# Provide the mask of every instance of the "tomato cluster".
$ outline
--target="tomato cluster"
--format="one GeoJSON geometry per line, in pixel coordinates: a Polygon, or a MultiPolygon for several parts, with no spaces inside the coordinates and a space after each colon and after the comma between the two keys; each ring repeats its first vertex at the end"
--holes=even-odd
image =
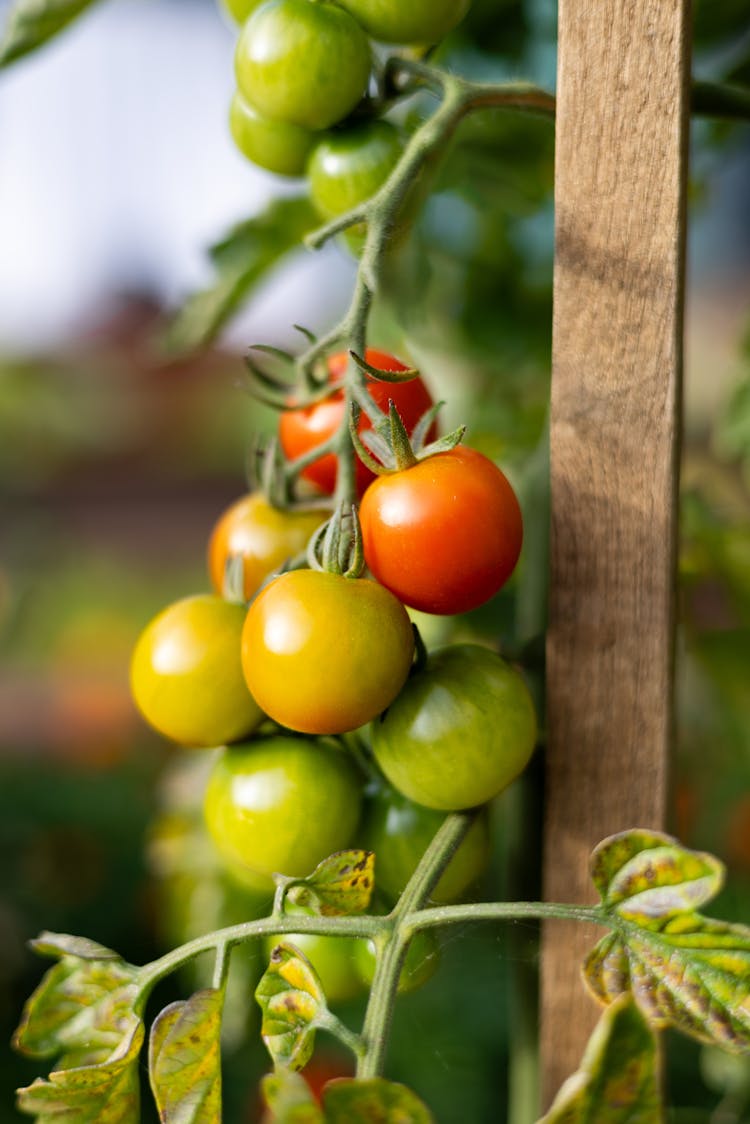
{"type": "MultiPolygon", "coordinates": [[[[400,129],[378,112],[376,99],[368,96],[373,70],[372,40],[397,45],[430,45],[442,38],[465,16],[469,0],[303,0],[223,0],[233,20],[240,26],[235,55],[236,92],[230,108],[230,128],[237,147],[252,163],[285,177],[307,175],[313,203],[323,218],[330,219],[369,199],[383,183],[401,156],[403,142],[400,129]]],[[[361,247],[362,230],[348,230],[347,241],[355,251],[361,247]]]]}
{"type": "MultiPolygon", "coordinates": [[[[132,655],[132,696],[148,723],[174,742],[217,750],[203,799],[205,824],[228,871],[246,885],[268,892],[275,873],[303,877],[329,854],[354,845],[376,852],[376,886],[385,907],[400,895],[446,811],[484,806],[522,771],[535,744],[536,724],[531,698],[520,674],[488,648],[462,643],[419,655],[407,607],[453,615],[488,600],[509,577],[521,548],[522,528],[519,504],[504,474],[480,452],[435,437],[431,395],[423,381],[389,353],[367,348],[368,375],[359,381],[373,408],[357,414],[357,441],[363,442],[376,419],[379,438],[386,432],[373,407],[399,427],[408,447],[407,462],[378,476],[363,464],[351,482],[359,500],[362,546],[370,577],[340,565],[340,542],[331,556],[309,547],[338,524],[330,516],[342,447],[329,439],[347,427],[345,383],[349,356],[343,353],[328,357],[328,395],[301,406],[292,394],[279,421],[278,442],[289,458],[302,457],[307,488],[316,488],[321,509],[278,509],[259,491],[241,497],[219,517],[208,539],[208,568],[213,592],[182,599],[165,609],[144,630],[132,655]],[[395,383],[377,380],[377,371],[413,376],[395,383]]],[[[433,892],[434,901],[451,901],[466,894],[481,874],[489,853],[488,813],[484,807],[433,892]]],[[[366,942],[354,942],[347,953],[359,981],[371,974],[373,953],[366,942]]],[[[416,941],[406,975],[419,979],[434,962],[433,950],[416,941]]],[[[321,968],[334,993],[346,994],[352,981],[321,968]]],[[[313,962],[330,950],[331,939],[314,949],[313,962]]]]}

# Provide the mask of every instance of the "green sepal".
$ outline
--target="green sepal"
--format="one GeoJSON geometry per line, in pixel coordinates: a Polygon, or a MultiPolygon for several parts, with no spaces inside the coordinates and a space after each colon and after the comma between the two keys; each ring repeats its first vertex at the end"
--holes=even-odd
{"type": "Polygon", "coordinates": [[[262,1010],[261,1036],[276,1066],[299,1070],[307,1064],[314,1048],[315,1028],[326,1019],[328,1012],[320,979],[309,961],[291,942],[281,941],[272,950],[269,966],[256,987],[255,997],[262,1010]]]}
{"type": "Polygon", "coordinates": [[[418,460],[425,460],[434,455],[450,451],[458,446],[462,440],[466,429],[466,425],[461,425],[454,430],[447,434],[438,438],[434,441],[419,450],[418,460]]]}
{"type": "Polygon", "coordinates": [[[299,1074],[288,1069],[280,1069],[263,1077],[261,1084],[261,1091],[268,1111],[264,1117],[264,1124],[325,1124],[323,1113],[313,1096],[309,1086],[299,1074]]]}
{"type": "Polygon", "coordinates": [[[329,520],[320,526],[309,540],[306,554],[309,567],[315,570],[341,575],[347,578],[354,579],[360,578],[364,570],[364,553],[361,528],[356,505],[340,503],[335,508],[329,520]]]}
{"type": "Polygon", "coordinates": [[[87,9],[92,6],[95,0],[17,0],[10,8],[0,42],[0,67],[5,67],[42,46],[60,33],[87,9]]]}
{"type": "Polygon", "coordinates": [[[384,475],[393,470],[389,466],[392,460],[390,448],[386,440],[374,429],[365,429],[361,435],[358,428],[359,409],[353,404],[349,420],[349,433],[356,454],[360,461],[376,476],[384,475]]]}
{"type": "Polygon", "coordinates": [[[375,856],[373,852],[361,850],[349,850],[336,853],[323,860],[307,878],[291,885],[287,896],[291,903],[323,916],[338,916],[364,913],[369,906],[374,888],[375,856]]]}
{"type": "Polygon", "coordinates": [[[138,1057],[144,1036],[144,1028],[140,1020],[134,1020],[122,1035],[118,1047],[103,1064],[58,1070],[50,1073],[48,1080],[37,1079],[30,1086],[17,1090],[17,1108],[22,1112],[36,1117],[39,1124],[140,1124],[140,1087],[138,1057]]]}
{"type": "Polygon", "coordinates": [[[724,865],[714,856],[682,847],[677,840],[663,833],[636,829],[616,834],[602,841],[591,854],[591,874],[604,906],[642,925],[694,909],[706,903],[720,891],[724,878],[724,865]]]}
{"type": "Polygon", "coordinates": [[[659,1084],[658,1052],[655,1038],[637,1007],[629,996],[622,996],[603,1013],[588,1042],[579,1070],[563,1084],[547,1114],[537,1124],[661,1124],[664,1119],[659,1084]]]}
{"type": "Polygon", "coordinates": [[[317,223],[317,217],[307,196],[288,196],[273,200],[262,213],[234,227],[224,239],[214,245],[209,251],[216,273],[216,279],[210,287],[191,296],[170,324],[165,343],[170,350],[188,351],[210,343],[251,294],[256,285],[279,260],[292,250],[299,248],[303,235],[317,223]]]}
{"type": "Polygon", "coordinates": [[[401,1124],[434,1124],[434,1117],[417,1095],[404,1085],[381,1078],[364,1079],[338,1078],[327,1083],[323,1088],[322,1099],[325,1124],[401,1124]]]}
{"type": "Polygon", "coordinates": [[[174,1002],[161,1011],[152,1025],[149,1046],[149,1074],[151,1087],[163,1124],[213,1124],[221,1119],[220,1033],[224,991],[210,988],[197,991],[188,1000],[174,1002]]]}
{"type": "Polygon", "coordinates": [[[355,352],[350,349],[349,354],[359,369],[376,381],[391,383],[401,383],[412,381],[419,376],[419,370],[415,368],[409,368],[397,371],[381,369],[373,366],[355,352]]]}

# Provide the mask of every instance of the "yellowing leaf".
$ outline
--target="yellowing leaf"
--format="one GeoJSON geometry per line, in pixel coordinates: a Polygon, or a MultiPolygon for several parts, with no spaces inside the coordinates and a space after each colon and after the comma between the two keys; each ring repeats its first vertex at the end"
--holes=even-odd
{"type": "MultiPolygon", "coordinates": [[[[60,1065],[78,1065],[108,1058],[119,1045],[125,1032],[135,1016],[134,1008],[138,994],[137,978],[138,970],[119,959],[93,960],[64,955],[60,961],[47,972],[25,1006],[21,1022],[14,1037],[14,1047],[35,1057],[49,1057],[63,1053],[60,1065]]],[[[55,953],[52,944],[48,941],[43,944],[43,951],[55,953]]]]}
{"type": "Polygon", "coordinates": [[[128,1033],[124,1035],[118,1048],[105,1064],[81,1068],[70,1068],[52,1072],[47,1081],[38,1079],[31,1085],[18,1091],[17,1107],[20,1111],[37,1117],[38,1124],[140,1124],[140,1086],[138,1068],[138,1056],[144,1035],[144,1029],[140,1020],[134,1020],[128,1033]]]}
{"type": "Polygon", "coordinates": [[[324,1124],[435,1124],[432,1115],[422,1101],[406,1086],[380,1078],[362,1079],[340,1078],[328,1082],[323,1089],[324,1124]]]}
{"type": "Polygon", "coordinates": [[[598,999],[607,1004],[626,991],[631,991],[644,1016],[655,1026],[672,1026],[701,1041],[714,1044],[735,1052],[750,1050],[750,929],[745,926],[710,919],[697,914],[684,914],[666,920],[660,930],[641,927],[633,923],[621,922],[616,932],[599,941],[584,965],[585,979],[598,999]]]}
{"type": "Polygon", "coordinates": [[[362,913],[368,908],[374,887],[375,853],[361,850],[347,850],[331,855],[320,863],[309,877],[290,888],[288,897],[294,904],[302,906],[320,915],[330,916],[362,913]]]}
{"type": "Polygon", "coordinates": [[[205,989],[195,993],[189,1000],[172,1003],[158,1015],[152,1027],[149,1048],[149,1071],[151,1086],[163,1124],[216,1124],[221,1118],[220,1032],[223,994],[220,990],[205,989]]]}
{"type": "Polygon", "coordinates": [[[629,996],[622,996],[604,1012],[587,1045],[579,1070],[563,1084],[551,1108],[537,1124],[661,1124],[663,1117],[658,1076],[658,1062],[655,1038],[629,996]]]}
{"type": "Polygon", "coordinates": [[[674,838],[665,834],[637,829],[616,834],[601,842],[592,853],[591,864],[592,878],[606,907],[615,909],[622,915],[638,920],[646,926],[650,921],[693,910],[709,901],[721,888],[724,876],[724,865],[712,855],[683,848],[674,838]]]}
{"type": "Polygon", "coordinates": [[[323,1113],[313,1097],[310,1088],[303,1078],[293,1071],[286,1069],[280,1069],[274,1073],[265,1076],[261,1084],[262,1092],[268,1110],[263,1119],[263,1124],[324,1124],[323,1113]]]}
{"type": "Polygon", "coordinates": [[[279,942],[272,951],[269,966],[258,984],[255,996],[262,1010],[261,1034],[275,1064],[297,1070],[302,1069],[311,1056],[314,1045],[314,1031],[320,1017],[326,1014],[327,1010],[321,984],[316,972],[304,955],[291,942],[279,942]]]}

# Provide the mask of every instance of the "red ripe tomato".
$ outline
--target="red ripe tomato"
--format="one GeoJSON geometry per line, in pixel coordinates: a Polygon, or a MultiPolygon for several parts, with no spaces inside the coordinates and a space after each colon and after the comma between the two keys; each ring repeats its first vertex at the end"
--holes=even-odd
{"type": "MultiPolygon", "coordinates": [[[[282,413],[279,426],[279,438],[283,452],[288,458],[293,459],[308,452],[331,437],[341,424],[344,408],[344,393],[338,389],[331,396],[311,405],[287,410],[282,413]]],[[[384,412],[388,411],[389,400],[393,400],[408,432],[412,432],[419,419],[433,404],[433,400],[421,377],[402,383],[391,383],[368,379],[368,390],[375,402],[384,412]]],[[[329,453],[307,466],[301,475],[327,494],[332,494],[335,488],[337,465],[335,454],[329,453]]],[[[368,348],[365,357],[370,366],[389,371],[401,371],[409,369],[395,357],[376,349],[368,348]]],[[[334,387],[343,380],[349,356],[345,353],[337,353],[328,359],[329,381],[334,387]]],[[[357,493],[360,497],[374,478],[373,473],[358,461],[356,468],[357,493]]],[[[362,412],[358,426],[359,432],[372,427],[369,419],[362,412]]],[[[437,427],[433,424],[426,440],[433,440],[437,434],[437,427]]]]}
{"type": "Polygon", "coordinates": [[[478,451],[460,445],[449,451],[431,456],[409,468],[379,477],[363,495],[360,514],[366,563],[373,575],[406,605],[429,613],[446,615],[466,612],[484,603],[500,589],[512,573],[520,553],[523,533],[520,507],[509,481],[494,463],[478,451]]]}

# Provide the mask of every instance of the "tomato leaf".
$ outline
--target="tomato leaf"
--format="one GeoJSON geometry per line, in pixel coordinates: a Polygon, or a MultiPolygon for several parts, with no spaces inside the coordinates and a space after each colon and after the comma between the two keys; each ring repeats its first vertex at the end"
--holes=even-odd
{"type": "MultiPolygon", "coordinates": [[[[37,1057],[64,1056],[61,1062],[64,1066],[87,1064],[107,1059],[120,1044],[124,1033],[131,1030],[136,1017],[135,1006],[139,991],[137,983],[138,969],[119,959],[82,959],[77,956],[64,955],[46,974],[26,1004],[12,1044],[21,1052],[37,1057]]],[[[75,948],[77,938],[44,936],[40,938],[39,947],[45,954],[58,955],[68,941],[75,948]]],[[[85,941],[82,948],[89,955],[98,946],[85,941]]],[[[110,957],[109,950],[102,950],[110,957]]]]}
{"type": "Polygon", "coordinates": [[[268,1111],[264,1118],[264,1124],[324,1124],[324,1116],[305,1080],[298,1074],[288,1069],[279,1069],[275,1073],[266,1075],[263,1079],[261,1085],[262,1092],[268,1111]]]}
{"type": "Polygon", "coordinates": [[[369,906],[374,886],[375,853],[362,850],[345,850],[332,855],[322,861],[308,878],[290,887],[288,897],[293,904],[305,907],[318,915],[333,916],[363,913],[369,906]]]}
{"type": "Polygon", "coordinates": [[[613,908],[621,915],[648,926],[652,919],[660,919],[694,909],[710,900],[721,888],[724,876],[723,864],[711,854],[688,850],[671,837],[657,832],[634,830],[620,833],[602,841],[592,853],[591,865],[592,877],[606,907],[613,908]]]}
{"type": "Polygon", "coordinates": [[[0,42],[0,67],[5,66],[35,50],[53,38],[93,4],[96,0],[17,0],[10,10],[0,42]]]}
{"type": "Polygon", "coordinates": [[[188,351],[210,343],[250,295],[261,278],[288,252],[300,247],[303,236],[317,224],[317,219],[308,198],[299,196],[276,199],[260,214],[234,227],[224,239],[214,245],[209,251],[217,276],[213,284],[189,297],[170,325],[165,341],[168,349],[175,351],[188,351]]]}
{"type": "Polygon", "coordinates": [[[28,1087],[18,1090],[17,1105],[19,1111],[35,1116],[39,1124],[124,1124],[140,1124],[140,1086],[138,1068],[138,1057],[145,1031],[140,1020],[135,1020],[107,1062],[103,1064],[59,1070],[51,1073],[48,1080],[37,1079],[28,1087]]]}
{"type": "Polygon", "coordinates": [[[406,1086],[380,1078],[361,1080],[350,1078],[337,1078],[325,1084],[322,1096],[326,1124],[408,1124],[433,1124],[433,1117],[422,1101],[406,1086]]]}
{"type": "Polygon", "coordinates": [[[273,949],[268,968],[258,984],[255,995],[262,1011],[261,1035],[275,1065],[297,1070],[302,1069],[311,1056],[314,1047],[315,1027],[327,1013],[326,1003],[319,977],[306,957],[291,942],[281,941],[273,949]]]}
{"type": "Polygon", "coordinates": [[[31,948],[41,955],[56,957],[63,955],[68,955],[87,960],[122,960],[118,953],[88,938],[48,932],[42,932],[39,937],[34,939],[29,942],[31,948]]]}
{"type": "Polygon", "coordinates": [[[659,1070],[655,1037],[630,997],[622,996],[604,1012],[587,1045],[579,1070],[563,1084],[551,1108],[537,1124],[662,1124],[663,1115],[659,1085],[659,1070]]]}
{"type": "Polygon", "coordinates": [[[670,1025],[695,1038],[735,1052],[750,1050],[750,927],[709,919],[691,908],[710,899],[720,887],[724,868],[713,856],[687,850],[670,837],[655,832],[635,830],[606,839],[592,854],[592,873],[613,931],[597,944],[584,964],[584,978],[596,998],[607,1005],[626,992],[631,992],[642,1014],[656,1028],[670,1025]]]}
{"type": "Polygon", "coordinates": [[[212,1124],[221,1118],[220,1034],[223,998],[223,992],[215,989],[202,989],[185,1001],[174,1002],[161,1011],[152,1025],[149,1047],[149,1071],[151,1086],[163,1124],[212,1124]]]}

